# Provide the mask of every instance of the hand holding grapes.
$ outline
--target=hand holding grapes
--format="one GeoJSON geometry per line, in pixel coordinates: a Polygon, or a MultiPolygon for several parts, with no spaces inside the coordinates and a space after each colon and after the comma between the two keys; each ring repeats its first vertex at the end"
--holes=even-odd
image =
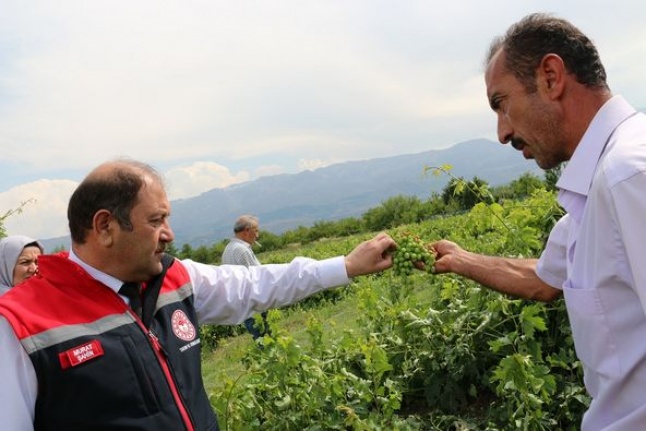
{"type": "Polygon", "coordinates": [[[452,264],[460,253],[464,253],[464,250],[454,242],[447,240],[440,240],[431,244],[430,247],[435,255],[434,272],[438,274],[453,272],[452,268],[452,264]]]}
{"type": "Polygon", "coordinates": [[[397,248],[393,254],[393,268],[395,275],[404,276],[411,275],[415,269],[433,273],[434,255],[419,237],[409,234],[405,234],[396,239],[397,244],[397,248]]]}

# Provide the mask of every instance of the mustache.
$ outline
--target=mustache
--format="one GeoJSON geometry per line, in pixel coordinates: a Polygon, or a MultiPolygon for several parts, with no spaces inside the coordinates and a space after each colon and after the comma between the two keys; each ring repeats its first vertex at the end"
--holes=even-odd
{"type": "Polygon", "coordinates": [[[510,142],[514,149],[519,150],[523,148],[526,144],[526,143],[523,139],[519,138],[512,138],[510,142]]]}

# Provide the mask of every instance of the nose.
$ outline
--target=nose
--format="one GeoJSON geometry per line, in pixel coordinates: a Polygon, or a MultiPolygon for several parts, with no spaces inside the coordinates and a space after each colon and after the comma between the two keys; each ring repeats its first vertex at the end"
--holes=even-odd
{"type": "Polygon", "coordinates": [[[502,113],[498,113],[497,129],[498,139],[501,144],[505,144],[511,141],[513,137],[513,130],[510,125],[506,118],[506,116],[502,113]]]}
{"type": "Polygon", "coordinates": [[[174,239],[174,233],[168,221],[165,221],[160,235],[160,239],[163,241],[168,242],[172,242],[174,239]]]}

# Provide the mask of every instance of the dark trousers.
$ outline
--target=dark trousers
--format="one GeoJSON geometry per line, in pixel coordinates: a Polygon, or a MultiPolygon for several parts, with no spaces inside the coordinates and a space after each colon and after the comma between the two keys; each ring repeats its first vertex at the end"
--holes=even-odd
{"type": "Polygon", "coordinates": [[[252,336],[254,340],[261,337],[265,335],[272,335],[267,321],[267,311],[260,313],[262,320],[262,324],[256,324],[255,317],[252,316],[244,321],[244,325],[252,336]]]}

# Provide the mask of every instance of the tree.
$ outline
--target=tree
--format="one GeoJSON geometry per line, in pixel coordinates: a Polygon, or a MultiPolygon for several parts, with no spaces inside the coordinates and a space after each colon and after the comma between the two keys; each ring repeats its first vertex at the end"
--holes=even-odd
{"type": "Polygon", "coordinates": [[[262,251],[270,251],[282,248],[284,246],[284,242],[281,237],[268,231],[261,230],[258,237],[258,241],[261,245],[262,251]]]}
{"type": "Polygon", "coordinates": [[[546,188],[546,183],[533,173],[527,172],[518,177],[518,179],[514,180],[508,184],[498,187],[493,191],[497,201],[504,199],[509,199],[514,200],[528,198],[535,190],[546,188]]]}
{"type": "Polygon", "coordinates": [[[408,196],[398,195],[383,202],[380,206],[370,209],[364,213],[363,218],[366,228],[373,231],[388,229],[404,224],[418,222],[425,218],[424,209],[421,200],[414,196],[408,196]]]}
{"type": "Polygon", "coordinates": [[[184,243],[179,254],[177,257],[181,259],[187,259],[192,258],[193,250],[189,243],[184,243]]]}
{"type": "Polygon", "coordinates": [[[479,202],[492,203],[493,199],[487,182],[477,177],[473,177],[472,181],[467,181],[461,177],[452,177],[448,184],[443,190],[441,195],[445,204],[450,207],[452,203],[456,203],[458,209],[464,211],[469,210],[479,202]]]}

